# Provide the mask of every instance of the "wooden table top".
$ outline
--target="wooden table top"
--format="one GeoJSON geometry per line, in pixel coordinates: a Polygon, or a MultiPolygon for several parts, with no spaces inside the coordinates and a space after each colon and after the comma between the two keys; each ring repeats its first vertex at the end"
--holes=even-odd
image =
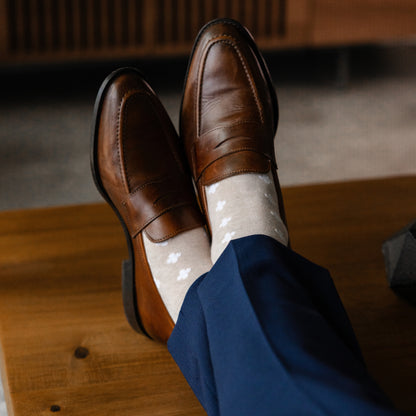
{"type": "MultiPolygon", "coordinates": [[[[0,213],[0,356],[2,376],[9,415],[48,415],[55,410],[66,415],[201,415],[205,414],[164,346],[151,341],[131,330],[124,319],[120,291],[120,262],[127,254],[122,230],[113,212],[104,204],[89,205],[6,212],[0,213]]],[[[416,307],[388,289],[381,250],[381,243],[416,217],[416,177],[390,179],[287,188],[283,190],[293,248],[301,254],[329,269],[355,329],[370,372],[399,408],[409,414],[416,415],[416,307]]]]}

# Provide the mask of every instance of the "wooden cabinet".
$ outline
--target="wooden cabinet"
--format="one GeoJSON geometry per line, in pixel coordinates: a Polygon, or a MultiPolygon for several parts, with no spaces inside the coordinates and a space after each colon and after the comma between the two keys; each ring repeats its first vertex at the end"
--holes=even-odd
{"type": "Polygon", "coordinates": [[[416,0],[317,0],[313,19],[312,40],[312,45],[326,45],[347,44],[368,43],[402,37],[416,35],[416,0]]]}
{"type": "Polygon", "coordinates": [[[280,47],[297,46],[304,44],[310,36],[308,25],[312,0],[111,0],[0,0],[0,42],[1,62],[102,59],[174,55],[180,55],[189,53],[195,37],[201,27],[207,22],[217,17],[230,17],[240,21],[252,31],[260,47],[267,49],[275,49],[280,47]]]}
{"type": "Polygon", "coordinates": [[[34,62],[101,60],[121,58],[178,55],[188,54],[198,31],[203,24],[216,17],[231,17],[238,20],[251,30],[262,50],[273,50],[281,48],[346,44],[372,41],[416,34],[416,2],[412,0],[101,0],[0,0],[0,64],[34,62]]]}

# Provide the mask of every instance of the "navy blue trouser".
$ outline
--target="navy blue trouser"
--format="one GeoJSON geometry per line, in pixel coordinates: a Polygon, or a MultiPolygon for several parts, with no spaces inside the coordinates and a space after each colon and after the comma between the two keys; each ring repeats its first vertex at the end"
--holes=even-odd
{"type": "Polygon", "coordinates": [[[399,414],[367,373],[357,342],[347,316],[328,272],[268,237],[257,235],[232,241],[210,271],[198,279],[188,291],[176,325],[168,343],[169,350],[199,400],[209,415],[240,416],[290,415],[295,416],[312,415],[357,416],[364,415],[390,416],[399,414]]]}

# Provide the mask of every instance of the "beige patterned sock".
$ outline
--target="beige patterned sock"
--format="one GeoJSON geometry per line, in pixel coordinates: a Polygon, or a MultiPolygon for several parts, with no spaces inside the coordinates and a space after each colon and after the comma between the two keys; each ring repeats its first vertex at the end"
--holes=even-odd
{"type": "Polygon", "coordinates": [[[210,247],[208,237],[204,228],[200,227],[195,229],[184,232],[161,243],[152,243],[143,232],[144,245],[148,262],[156,285],[163,301],[174,322],[176,323],[183,301],[187,291],[197,278],[209,271],[212,266],[210,258],[210,247]]]}
{"type": "Polygon", "coordinates": [[[211,257],[213,264],[218,259],[230,240],[256,234],[261,234],[269,236],[286,245],[288,244],[288,233],[279,213],[278,199],[272,175],[270,171],[268,174],[247,173],[234,176],[224,179],[205,188],[207,201],[208,211],[212,234],[211,257]]]}

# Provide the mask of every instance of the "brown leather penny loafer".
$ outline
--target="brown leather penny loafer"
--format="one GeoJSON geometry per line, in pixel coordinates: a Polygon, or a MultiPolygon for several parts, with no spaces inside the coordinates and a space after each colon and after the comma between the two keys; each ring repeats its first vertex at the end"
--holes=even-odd
{"type": "Polygon", "coordinates": [[[274,148],[274,139],[278,122],[278,107],[276,94],[267,67],[250,34],[242,25],[232,19],[217,19],[204,26],[197,37],[190,59],[184,89],[180,120],[180,132],[185,145],[188,160],[197,189],[200,203],[208,222],[205,187],[227,177],[247,172],[266,173],[272,170],[279,201],[280,214],[285,223],[283,201],[278,180],[274,148]]]}
{"type": "Polygon", "coordinates": [[[166,342],[172,331],[174,324],[159,294],[147,261],[143,241],[143,232],[152,242],[162,242],[184,231],[205,225],[198,207],[190,178],[184,166],[184,156],[179,145],[179,139],[167,114],[156,95],[137,70],[130,68],[123,68],[112,73],[102,84],[95,104],[91,159],[92,171],[97,188],[116,213],[125,231],[130,259],[124,263],[122,276],[123,300],[126,315],[129,322],[136,331],[141,332],[156,340],[166,342]]]}

